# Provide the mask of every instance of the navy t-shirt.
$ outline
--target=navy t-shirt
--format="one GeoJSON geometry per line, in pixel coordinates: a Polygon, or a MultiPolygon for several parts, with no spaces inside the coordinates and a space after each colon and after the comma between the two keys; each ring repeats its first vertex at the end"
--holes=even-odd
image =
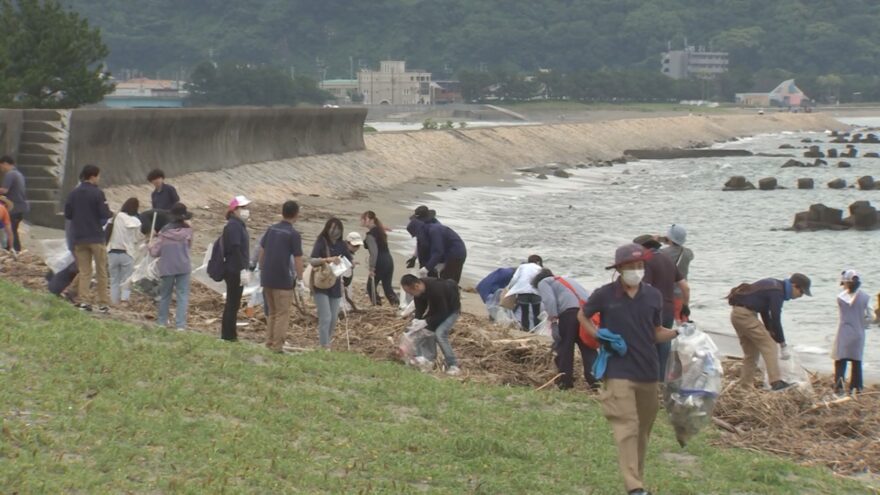
{"type": "Polygon", "coordinates": [[[303,256],[301,235],[290,222],[283,221],[270,226],[261,240],[261,246],[263,250],[263,264],[261,268],[261,286],[265,288],[288,290],[292,289],[294,285],[294,269],[291,258],[303,256]]]}
{"type": "MultiPolygon", "coordinates": [[[[319,236],[316,241],[311,254],[311,258],[323,258],[339,256],[342,257],[348,257],[350,253],[344,241],[340,239],[335,244],[328,244],[323,236],[319,236]]],[[[321,289],[315,288],[314,292],[325,294],[332,298],[342,298],[342,278],[338,277],[335,285],[329,289],[321,289]]]]}
{"type": "Polygon", "coordinates": [[[679,281],[683,280],[683,277],[672,259],[660,252],[654,251],[652,256],[649,260],[645,262],[645,272],[643,282],[651,285],[660,291],[663,301],[663,313],[660,320],[671,326],[674,319],[674,309],[675,289],[679,281]]]}
{"type": "Polygon", "coordinates": [[[637,382],[654,382],[658,381],[659,359],[656,346],[655,328],[661,325],[662,296],[657,289],[643,282],[634,298],[628,296],[619,280],[602,287],[593,292],[582,309],[588,318],[597,313],[601,313],[601,326],[621,336],[627,344],[627,352],[623,357],[613,353],[607,362],[606,378],[631,380],[637,382]]]}
{"type": "Polygon", "coordinates": [[[178,194],[175,188],[168,184],[163,184],[160,190],[156,191],[155,188],[151,195],[152,208],[160,210],[170,210],[173,205],[180,201],[178,194]]]}

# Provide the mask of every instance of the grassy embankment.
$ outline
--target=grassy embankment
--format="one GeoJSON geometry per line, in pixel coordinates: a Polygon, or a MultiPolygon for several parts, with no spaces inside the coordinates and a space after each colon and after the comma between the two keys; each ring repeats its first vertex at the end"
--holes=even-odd
{"type": "MultiPolygon", "coordinates": [[[[547,392],[466,384],[421,374],[402,366],[344,353],[316,352],[280,357],[248,343],[228,344],[207,336],[126,325],[81,314],[47,295],[31,293],[0,280],[0,383],[0,485],[3,493],[414,493],[621,493],[611,434],[595,403],[583,394],[547,392]]],[[[661,415],[652,444],[648,468],[649,486],[657,493],[856,493],[865,488],[854,482],[837,479],[825,470],[804,468],[763,454],[710,447],[703,436],[685,450],[679,448],[661,415]]]]}

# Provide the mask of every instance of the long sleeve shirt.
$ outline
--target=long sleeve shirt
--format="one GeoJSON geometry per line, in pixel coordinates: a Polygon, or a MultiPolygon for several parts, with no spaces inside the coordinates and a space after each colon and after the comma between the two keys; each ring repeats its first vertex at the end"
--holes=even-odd
{"type": "Polygon", "coordinates": [[[237,273],[248,268],[250,263],[249,248],[249,237],[246,226],[242,220],[236,217],[230,217],[223,231],[223,246],[226,270],[227,273],[237,273]]]}
{"type": "Polygon", "coordinates": [[[104,192],[95,185],[84,181],[69,194],[65,204],[64,213],[65,218],[71,221],[72,240],[74,245],[87,244],[105,244],[104,224],[112,217],[104,192]]]}
{"type": "Polygon", "coordinates": [[[425,266],[429,271],[434,270],[438,264],[443,263],[451,259],[466,259],[466,247],[460,236],[453,229],[441,224],[437,223],[435,224],[428,224],[428,231],[430,242],[430,257],[425,266]]]}
{"type": "Polygon", "coordinates": [[[589,299],[589,292],[582,286],[572,279],[568,278],[563,279],[572,287],[573,291],[566,287],[560,280],[563,277],[547,277],[538,284],[538,291],[541,297],[545,310],[550,318],[558,317],[561,313],[567,310],[580,307],[581,305],[578,299],[585,301],[589,299]]]}
{"type": "Polygon", "coordinates": [[[517,268],[508,285],[508,295],[529,294],[538,294],[538,290],[532,284],[532,279],[541,272],[542,267],[535,263],[524,263],[517,268]]]}
{"type": "Polygon", "coordinates": [[[790,288],[786,288],[789,281],[766,278],[752,284],[746,289],[732,295],[730,299],[730,305],[744,307],[761,315],[761,319],[771,336],[778,343],[784,343],[785,339],[781,319],[782,309],[784,301],[790,298],[790,288]]]}
{"type": "Polygon", "coordinates": [[[425,320],[429,331],[433,331],[454,313],[460,312],[461,308],[460,295],[457,282],[450,280],[431,278],[422,278],[421,280],[425,287],[423,294],[414,298],[415,308],[415,318],[425,320]]]}

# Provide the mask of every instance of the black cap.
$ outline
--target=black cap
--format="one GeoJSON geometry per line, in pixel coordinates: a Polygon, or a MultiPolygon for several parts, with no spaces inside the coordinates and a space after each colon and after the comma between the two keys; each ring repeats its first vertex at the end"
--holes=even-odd
{"type": "Polygon", "coordinates": [[[811,280],[806,275],[799,273],[793,273],[789,279],[792,284],[797,286],[806,296],[812,296],[810,289],[811,285],[811,280]]]}

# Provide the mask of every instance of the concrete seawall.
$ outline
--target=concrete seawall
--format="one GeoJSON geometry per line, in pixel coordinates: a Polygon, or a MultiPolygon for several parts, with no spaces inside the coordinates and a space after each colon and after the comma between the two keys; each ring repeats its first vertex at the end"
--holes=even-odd
{"type": "Polygon", "coordinates": [[[312,155],[364,150],[363,125],[366,115],[366,109],[234,108],[211,109],[139,109],[125,110],[85,109],[72,111],[65,165],[63,169],[61,201],[77,183],[79,170],[87,163],[101,166],[101,186],[108,187],[145,183],[148,170],[161,167],[170,178],[196,172],[213,172],[249,163],[287,159],[312,155]]]}
{"type": "MultiPolygon", "coordinates": [[[[563,161],[571,163],[614,158],[622,155],[625,149],[640,148],[681,147],[759,133],[801,130],[823,130],[846,127],[829,116],[822,114],[777,114],[764,116],[754,115],[692,116],[629,119],[585,124],[563,124],[486,128],[446,131],[424,131],[369,134],[365,136],[366,150],[336,155],[313,156],[251,164],[215,173],[194,173],[174,179],[184,200],[194,204],[211,204],[214,198],[246,193],[264,202],[280,202],[293,196],[316,194],[324,196],[346,195],[352,192],[386,190],[418,178],[455,178],[466,172],[505,173],[519,167],[563,161]]],[[[130,196],[146,197],[148,187],[112,187],[108,192],[114,207],[130,196]]]]}

